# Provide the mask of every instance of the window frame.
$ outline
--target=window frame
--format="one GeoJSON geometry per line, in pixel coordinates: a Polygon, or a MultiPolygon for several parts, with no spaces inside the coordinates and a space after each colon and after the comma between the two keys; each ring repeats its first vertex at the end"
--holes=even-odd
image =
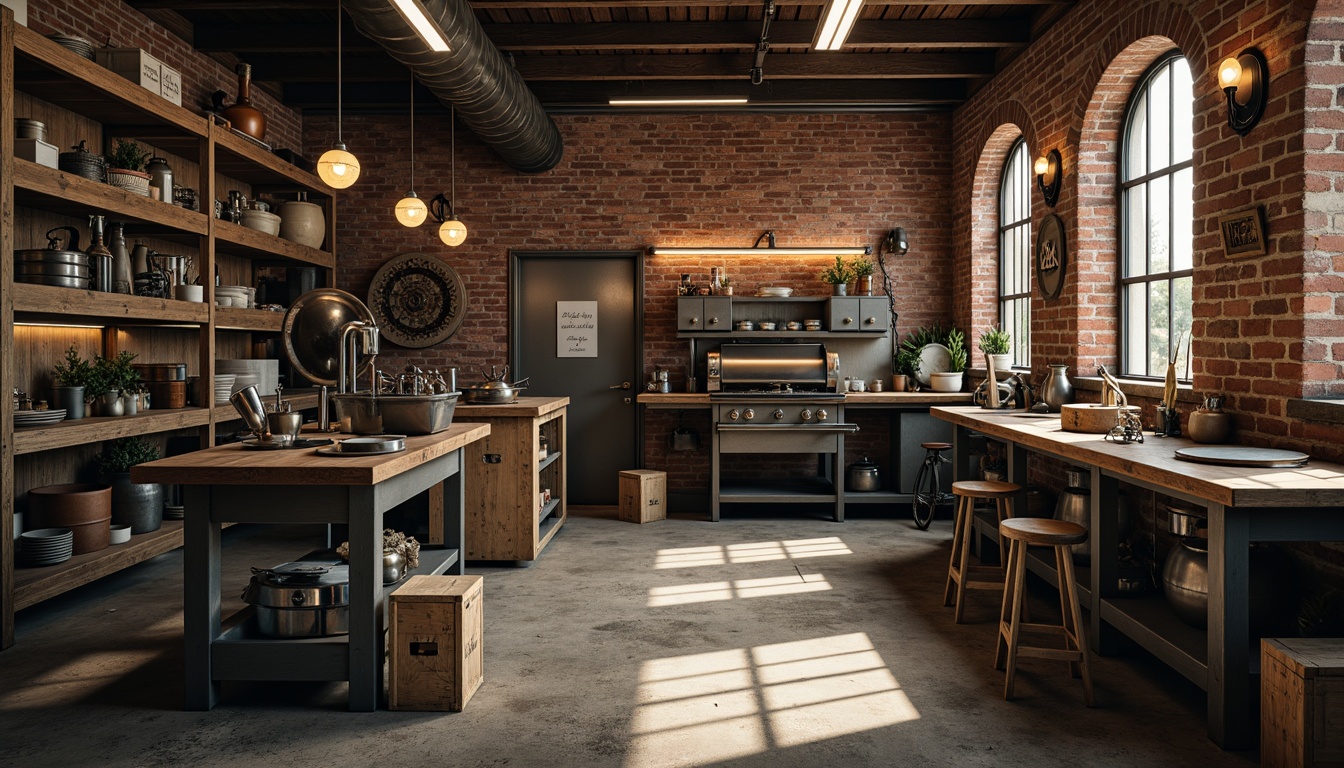
{"type": "MultiPolygon", "coordinates": [[[[1143,240],[1144,274],[1125,277],[1132,244],[1129,239],[1131,207],[1128,191],[1163,178],[1173,181],[1180,172],[1193,169],[1193,150],[1190,158],[1177,162],[1171,162],[1159,169],[1152,169],[1151,112],[1152,99],[1148,98],[1150,87],[1162,72],[1170,72],[1176,60],[1184,60],[1188,68],[1191,64],[1180,49],[1172,49],[1156,59],[1142,74],[1128,98],[1117,136],[1118,149],[1116,174],[1117,222],[1116,294],[1119,327],[1117,356],[1119,373],[1126,378],[1141,380],[1162,380],[1165,374],[1134,373],[1129,354],[1130,340],[1130,307],[1126,297],[1132,285],[1166,282],[1169,286],[1167,303],[1168,333],[1167,359],[1171,359],[1172,345],[1176,344],[1178,381],[1189,384],[1190,379],[1181,375],[1180,358],[1185,357],[1188,370],[1189,345],[1187,341],[1183,355],[1176,327],[1172,323],[1175,316],[1175,282],[1184,278],[1193,279],[1193,260],[1190,268],[1172,271],[1169,245],[1168,268],[1165,272],[1150,272],[1150,235],[1143,240]],[[1141,103],[1145,107],[1144,166],[1146,172],[1132,179],[1126,179],[1134,149],[1129,139],[1133,120],[1141,103]]],[[[1169,181],[1167,199],[1167,235],[1169,244],[1174,242],[1176,195],[1170,193],[1175,184],[1169,181]]],[[[1174,109],[1169,109],[1166,125],[1168,154],[1176,146],[1174,109]]],[[[1173,90],[1169,90],[1168,107],[1172,104],[1173,90]]],[[[1152,334],[1151,319],[1147,324],[1147,333],[1152,334]]],[[[1145,215],[1150,201],[1145,197],[1145,215]]],[[[1145,313],[1149,305],[1145,297],[1145,313]]],[[[1169,84],[1174,79],[1168,74],[1169,84]]]]}
{"type": "Polygon", "coordinates": [[[1013,368],[1029,368],[1031,364],[1031,345],[1030,330],[1032,293],[1034,289],[1032,274],[1032,159],[1024,136],[1019,136],[1010,147],[1001,171],[996,200],[996,240],[998,274],[996,290],[996,312],[999,327],[1012,333],[1014,341],[1012,348],[1013,368]],[[1010,184],[1021,184],[1019,202],[1024,216],[1011,222],[1005,220],[1007,194],[1010,184]],[[1010,237],[1016,237],[1020,231],[1022,235],[1018,242],[1022,243],[1022,250],[1014,255],[1021,259],[1020,264],[1007,265],[1008,254],[1005,245],[1010,237]],[[1014,305],[1022,305],[1026,310],[1011,329],[1007,327],[1006,309],[1014,305]],[[1006,293],[1010,267],[1015,267],[1022,282],[1018,292],[1006,293]],[[1015,162],[1020,164],[1020,179],[1011,173],[1015,162]]]}

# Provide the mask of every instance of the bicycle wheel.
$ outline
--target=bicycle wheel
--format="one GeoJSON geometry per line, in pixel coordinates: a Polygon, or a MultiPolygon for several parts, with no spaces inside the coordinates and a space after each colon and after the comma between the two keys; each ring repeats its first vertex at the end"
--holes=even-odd
{"type": "Polygon", "coordinates": [[[913,490],[912,508],[914,521],[917,527],[922,530],[927,530],[932,522],[940,495],[938,471],[936,465],[926,461],[922,466],[916,478],[913,490]]]}

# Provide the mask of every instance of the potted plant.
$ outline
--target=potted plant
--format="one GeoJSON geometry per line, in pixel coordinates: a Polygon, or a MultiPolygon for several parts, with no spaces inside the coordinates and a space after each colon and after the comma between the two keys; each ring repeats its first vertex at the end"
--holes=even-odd
{"type": "Polygon", "coordinates": [[[1011,343],[1011,335],[997,326],[993,326],[981,334],[979,341],[980,351],[993,357],[993,364],[996,371],[1008,371],[1012,366],[1011,343]]]}
{"type": "Polygon", "coordinates": [[[852,269],[841,256],[836,256],[834,264],[825,268],[819,275],[821,281],[832,285],[832,294],[836,296],[847,296],[847,284],[854,279],[855,275],[852,269]]]}
{"type": "Polygon", "coordinates": [[[895,374],[893,376],[893,391],[904,391],[917,389],[917,376],[921,362],[919,354],[916,350],[902,347],[896,354],[894,361],[895,374]]]}
{"type": "Polygon", "coordinates": [[[950,358],[948,370],[944,372],[934,372],[930,374],[930,386],[934,391],[947,392],[959,392],[962,388],[965,368],[967,363],[967,353],[964,334],[956,328],[952,328],[947,332],[945,344],[949,352],[950,358]]]}
{"type": "Polygon", "coordinates": [[[733,287],[730,278],[725,276],[720,279],[720,286],[719,295],[733,295],[733,287]]]}
{"type": "Polygon", "coordinates": [[[872,278],[875,267],[875,263],[866,256],[855,256],[849,265],[855,277],[855,295],[872,296],[872,278]]]}
{"type": "Polygon", "coordinates": [[[152,154],[136,143],[122,139],[116,139],[112,152],[106,156],[108,167],[107,175],[108,183],[138,196],[149,197],[150,193],[149,183],[152,176],[145,172],[146,164],[152,154]]]}
{"type": "Polygon", "coordinates": [[[82,357],[75,345],[71,345],[66,352],[64,360],[53,365],[53,401],[57,409],[66,409],[66,420],[82,419],[85,415],[85,405],[86,387],[92,372],[92,365],[82,357]]]}
{"type": "Polygon", "coordinates": [[[137,437],[117,439],[106,444],[96,458],[97,467],[105,483],[112,485],[112,525],[129,525],[133,535],[158,530],[162,524],[163,502],[163,489],[161,484],[138,484],[131,481],[129,472],[132,466],[159,459],[159,452],[156,447],[137,437]]]}
{"type": "Polygon", "coordinates": [[[137,355],[126,351],[121,351],[110,363],[110,372],[116,382],[116,386],[120,391],[126,415],[134,415],[143,407],[142,397],[148,390],[139,372],[131,364],[137,355]]]}
{"type": "Polygon", "coordinates": [[[143,391],[143,384],[137,371],[131,367],[131,362],[137,355],[123,351],[111,358],[99,356],[95,358],[86,389],[86,396],[92,400],[99,416],[119,416],[126,415],[128,411],[134,415],[137,400],[133,395],[139,391],[143,391]]]}

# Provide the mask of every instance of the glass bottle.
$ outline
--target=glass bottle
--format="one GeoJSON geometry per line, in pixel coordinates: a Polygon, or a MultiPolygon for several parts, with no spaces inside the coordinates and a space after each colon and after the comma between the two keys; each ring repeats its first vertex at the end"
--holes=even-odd
{"type": "Polygon", "coordinates": [[[711,267],[710,292],[712,295],[716,295],[720,294],[722,290],[722,286],[719,267],[711,267]]]}
{"type": "Polygon", "coordinates": [[[91,290],[109,293],[112,289],[112,267],[113,261],[111,252],[104,243],[104,233],[105,221],[103,215],[90,215],[89,220],[91,231],[92,242],[87,251],[90,261],[92,275],[91,290]]]}
{"type": "Polygon", "coordinates": [[[110,227],[109,248],[112,258],[112,293],[132,294],[133,281],[132,266],[124,235],[124,224],[119,222],[111,222],[110,227]]]}

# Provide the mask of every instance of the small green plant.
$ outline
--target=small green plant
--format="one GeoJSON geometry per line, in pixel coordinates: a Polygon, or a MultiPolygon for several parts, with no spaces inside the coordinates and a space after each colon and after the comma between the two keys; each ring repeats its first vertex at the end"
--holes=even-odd
{"type": "Polygon", "coordinates": [[[1011,347],[1011,335],[997,326],[993,326],[981,334],[979,341],[979,347],[982,352],[989,354],[1009,354],[1011,347]]]}
{"type": "Polygon", "coordinates": [[[902,350],[918,353],[921,348],[931,343],[946,344],[947,333],[940,324],[932,326],[924,326],[910,332],[901,343],[902,350]]]}
{"type": "Polygon", "coordinates": [[[87,386],[93,369],[89,362],[82,357],[75,345],[71,345],[66,352],[64,361],[56,363],[53,367],[53,378],[58,386],[69,387],[87,386]]]}
{"type": "Polygon", "coordinates": [[[850,261],[849,266],[855,277],[859,278],[871,276],[875,269],[875,263],[866,256],[856,256],[850,261]]]}
{"type": "Polygon", "coordinates": [[[964,334],[955,327],[948,331],[945,345],[950,353],[949,373],[964,372],[967,362],[967,352],[964,334]]]}
{"type": "Polygon", "coordinates": [[[95,459],[100,473],[106,476],[128,472],[132,466],[157,460],[159,456],[158,448],[137,437],[119,438],[107,444],[95,459]]]}
{"type": "Polygon", "coordinates": [[[112,358],[97,356],[92,366],[92,372],[86,385],[86,395],[95,398],[113,390],[126,394],[135,394],[146,390],[139,373],[130,364],[137,356],[127,351],[122,351],[112,358]]]}
{"type": "Polygon", "coordinates": [[[112,152],[105,157],[110,168],[143,172],[152,154],[135,142],[121,139],[117,139],[112,152]]]}
{"type": "Polygon", "coordinates": [[[918,351],[902,348],[897,353],[894,360],[895,372],[913,378],[917,377],[921,362],[918,351]]]}
{"type": "Polygon", "coordinates": [[[823,282],[834,285],[848,283],[855,279],[855,275],[853,270],[850,265],[846,264],[843,257],[836,256],[834,264],[822,270],[818,278],[823,282]]]}

